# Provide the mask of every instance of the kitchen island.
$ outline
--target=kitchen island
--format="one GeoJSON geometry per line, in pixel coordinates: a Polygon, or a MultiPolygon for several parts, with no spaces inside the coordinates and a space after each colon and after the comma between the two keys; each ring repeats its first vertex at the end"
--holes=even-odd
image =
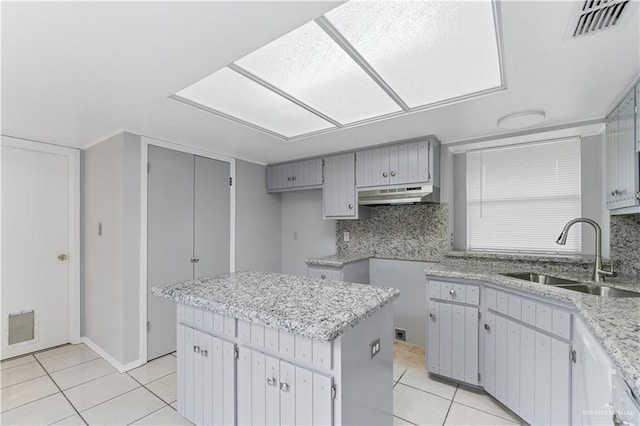
{"type": "Polygon", "coordinates": [[[307,425],[344,424],[392,424],[393,400],[392,378],[393,364],[393,301],[400,293],[395,289],[263,272],[239,272],[183,282],[153,289],[153,295],[177,301],[178,412],[195,424],[303,424],[307,425]]]}

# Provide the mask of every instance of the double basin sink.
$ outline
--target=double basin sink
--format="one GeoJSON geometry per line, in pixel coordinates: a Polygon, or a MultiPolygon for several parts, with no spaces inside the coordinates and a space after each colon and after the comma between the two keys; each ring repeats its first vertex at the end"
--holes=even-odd
{"type": "Polygon", "coordinates": [[[598,285],[582,283],[581,282],[542,274],[525,272],[526,273],[502,273],[502,275],[527,281],[566,289],[598,296],[607,297],[640,297],[640,293],[636,292],[598,285]]]}

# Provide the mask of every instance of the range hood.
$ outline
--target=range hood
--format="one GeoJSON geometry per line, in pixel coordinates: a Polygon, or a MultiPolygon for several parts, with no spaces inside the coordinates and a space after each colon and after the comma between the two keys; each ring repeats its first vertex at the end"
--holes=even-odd
{"type": "Polygon", "coordinates": [[[373,188],[358,188],[358,205],[394,205],[424,203],[439,203],[440,199],[440,188],[425,184],[410,184],[412,185],[388,186],[373,188]]]}

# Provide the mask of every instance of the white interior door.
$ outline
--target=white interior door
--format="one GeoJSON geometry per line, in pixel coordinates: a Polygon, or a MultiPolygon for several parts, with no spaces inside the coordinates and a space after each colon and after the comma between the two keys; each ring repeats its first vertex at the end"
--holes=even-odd
{"type": "Polygon", "coordinates": [[[2,324],[2,359],[7,358],[69,342],[77,342],[79,335],[79,299],[77,295],[77,214],[78,193],[77,170],[80,153],[76,150],[4,137],[2,141],[2,288],[1,292],[2,324]],[[30,315],[34,311],[32,327],[30,315]]]}

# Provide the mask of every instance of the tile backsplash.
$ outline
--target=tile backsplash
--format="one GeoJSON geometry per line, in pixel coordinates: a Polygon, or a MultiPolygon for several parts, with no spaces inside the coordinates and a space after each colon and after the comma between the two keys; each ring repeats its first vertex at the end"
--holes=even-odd
{"type": "Polygon", "coordinates": [[[338,220],[336,226],[336,254],[347,256],[376,256],[384,258],[429,261],[438,261],[450,250],[450,242],[447,223],[448,217],[448,209],[447,204],[417,204],[398,206],[376,206],[371,208],[371,213],[368,219],[354,220],[338,220]],[[343,239],[343,232],[350,232],[350,241],[346,243],[343,239]]]}
{"type": "Polygon", "coordinates": [[[610,256],[617,271],[623,274],[640,275],[640,214],[632,215],[613,215],[610,219],[610,256]]]}

